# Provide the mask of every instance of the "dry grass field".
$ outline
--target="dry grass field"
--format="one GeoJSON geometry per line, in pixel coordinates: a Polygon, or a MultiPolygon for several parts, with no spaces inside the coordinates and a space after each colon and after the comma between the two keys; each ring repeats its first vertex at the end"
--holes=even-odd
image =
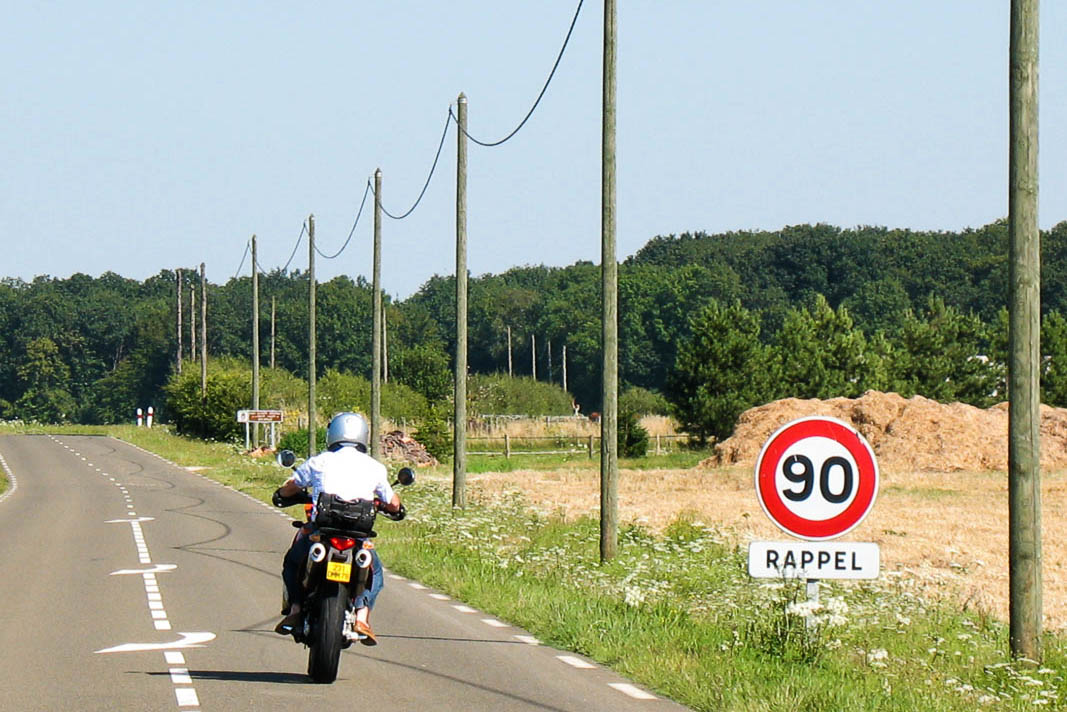
{"type": "MultiPolygon", "coordinates": [[[[883,572],[896,572],[921,581],[928,594],[957,597],[963,606],[1007,619],[1008,603],[1007,477],[1005,473],[959,473],[883,474],[879,496],[870,515],[844,540],[877,542],[881,547],[883,572]]],[[[681,513],[718,528],[740,546],[751,540],[790,539],[763,514],[755,495],[752,470],[737,467],[712,470],[624,470],[620,473],[619,496],[620,520],[660,529],[681,513]]],[[[599,472],[593,468],[546,471],[526,470],[470,476],[469,481],[473,494],[491,498],[518,490],[541,509],[573,517],[599,510],[599,472]]],[[[1049,629],[1067,629],[1067,547],[1061,534],[1067,530],[1067,473],[1061,471],[1043,476],[1044,611],[1049,629]]]]}
{"type": "MultiPolygon", "coordinates": [[[[881,548],[883,573],[912,577],[931,594],[957,597],[963,606],[1007,619],[1008,603],[1007,411],[1004,403],[985,410],[957,403],[942,404],[920,397],[905,399],[893,393],[869,392],[860,398],[823,401],[789,399],[754,408],[742,415],[733,436],[716,447],[716,455],[690,470],[624,470],[620,473],[619,500],[621,522],[637,522],[656,531],[682,513],[715,527],[742,547],[752,540],[790,539],[765,516],[756,499],[752,468],[762,443],[780,426],[803,415],[830,415],[852,423],[874,447],[881,471],[880,493],[870,515],[845,540],[877,542],[881,548]]],[[[1043,533],[1044,610],[1049,629],[1067,629],[1067,545],[1063,542],[1067,526],[1067,410],[1042,407],[1043,533]]],[[[597,511],[599,504],[599,474],[594,465],[587,469],[493,473],[471,477],[472,488],[490,497],[505,491],[521,491],[542,509],[572,517],[597,511]]]]}

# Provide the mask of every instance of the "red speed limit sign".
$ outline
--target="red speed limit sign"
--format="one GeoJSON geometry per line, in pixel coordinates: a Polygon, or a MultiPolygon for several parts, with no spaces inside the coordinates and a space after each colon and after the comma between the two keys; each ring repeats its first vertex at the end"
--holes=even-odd
{"type": "Polygon", "coordinates": [[[835,418],[816,416],[796,420],[781,427],[764,444],[756,464],[755,479],[757,496],[764,511],[777,526],[796,537],[811,540],[825,540],[841,536],[858,525],[872,508],[878,489],[879,474],[873,451],[861,434],[848,424],[835,418]]]}

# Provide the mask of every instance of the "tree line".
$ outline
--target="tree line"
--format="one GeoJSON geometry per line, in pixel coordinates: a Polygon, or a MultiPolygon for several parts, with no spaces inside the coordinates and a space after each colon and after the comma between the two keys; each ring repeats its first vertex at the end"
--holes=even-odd
{"type": "MultiPolygon", "coordinates": [[[[985,405],[1003,397],[1008,273],[1008,227],[1002,222],[956,232],[817,225],[790,226],[781,230],[659,236],[621,264],[619,276],[620,383],[637,401],[671,408],[697,437],[723,437],[739,409],[781,396],[822,397],[857,395],[870,388],[985,405]]],[[[142,282],[112,274],[0,281],[0,417],[93,423],[128,422],[135,407],[151,404],[166,419],[165,388],[176,364],[176,270],[165,270],[142,282]]],[[[564,267],[526,266],[471,278],[469,285],[469,367],[474,374],[511,374],[564,385],[585,414],[599,409],[600,269],[588,261],[564,267]]],[[[384,298],[388,380],[411,388],[432,404],[449,399],[454,348],[455,279],[436,275],[405,300],[384,298]]],[[[368,377],[371,369],[372,290],[365,278],[340,276],[317,286],[317,363],[319,370],[368,377]]],[[[1067,221],[1042,234],[1043,397],[1051,405],[1067,405],[1067,319],[1067,221]]],[[[302,376],[307,372],[307,272],[275,270],[261,276],[261,363],[268,365],[271,301],[276,304],[274,355],[278,369],[302,376]]],[[[251,363],[251,277],[208,285],[208,349],[211,358],[224,356],[251,363]]],[[[193,356],[188,330],[184,340],[186,368],[193,356]]],[[[192,268],[183,270],[186,284],[197,278],[192,268]]]]}

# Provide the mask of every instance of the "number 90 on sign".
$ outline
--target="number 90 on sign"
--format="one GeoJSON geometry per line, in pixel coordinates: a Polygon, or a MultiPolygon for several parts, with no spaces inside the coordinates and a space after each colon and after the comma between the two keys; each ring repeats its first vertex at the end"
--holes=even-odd
{"type": "Polygon", "coordinates": [[[756,489],[761,506],[774,523],[787,532],[804,539],[819,540],[840,536],[856,526],[872,507],[877,490],[878,474],[873,452],[859,433],[843,421],[826,417],[803,418],[785,425],[769,438],[760,454],[756,469],[756,489]]]}
{"type": "Polygon", "coordinates": [[[776,487],[781,496],[790,503],[789,508],[801,518],[813,520],[828,520],[844,511],[855,495],[855,462],[844,447],[832,440],[820,437],[808,439],[788,449],[776,475],[776,487]]]}

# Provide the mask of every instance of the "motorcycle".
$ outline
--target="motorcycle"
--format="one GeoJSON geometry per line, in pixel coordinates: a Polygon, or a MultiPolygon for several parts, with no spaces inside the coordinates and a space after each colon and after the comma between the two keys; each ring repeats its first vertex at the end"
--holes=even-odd
{"type": "MultiPolygon", "coordinates": [[[[282,508],[304,503],[308,521],[313,508],[315,513],[313,529],[309,535],[311,545],[302,581],[305,593],[302,624],[295,626],[292,632],[295,641],[309,648],[307,674],[317,683],[331,683],[336,679],[341,651],[361,637],[354,631],[356,602],[370,586],[375,517],[379,513],[392,520],[401,520],[404,515],[403,511],[392,513],[380,508],[379,501],[358,500],[350,501],[325,493],[320,494],[317,502],[312,502],[310,494],[305,491],[291,497],[275,496],[274,505],[282,508]]],[[[412,485],[416,475],[410,467],[402,467],[392,485],[412,485]]],[[[295,453],[285,450],[278,453],[277,460],[284,467],[291,468],[295,462],[295,453]]],[[[306,522],[294,521],[292,526],[303,527],[306,522]]],[[[289,602],[283,600],[283,611],[289,611],[289,602]]]]}

